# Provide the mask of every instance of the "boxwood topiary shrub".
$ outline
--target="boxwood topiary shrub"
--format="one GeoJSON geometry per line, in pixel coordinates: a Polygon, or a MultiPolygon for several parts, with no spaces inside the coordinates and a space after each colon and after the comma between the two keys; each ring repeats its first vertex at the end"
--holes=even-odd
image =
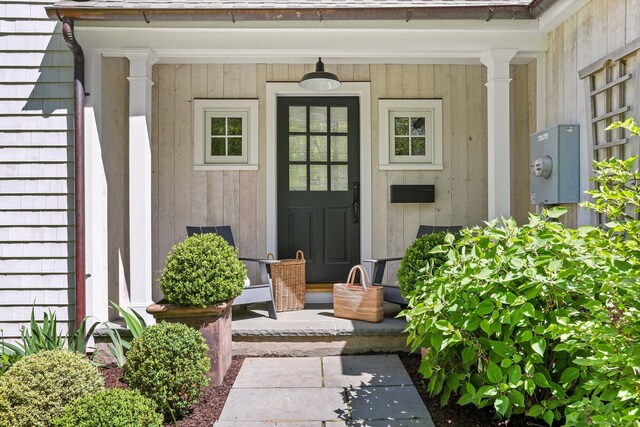
{"type": "Polygon", "coordinates": [[[155,402],[157,409],[171,419],[184,415],[201,394],[201,390],[208,382],[206,375],[210,366],[210,360],[207,353],[208,348],[202,335],[197,331],[182,324],[161,322],[146,329],[141,336],[133,340],[131,348],[127,354],[124,377],[126,382],[134,389],[155,402]]]}
{"type": "Polygon", "coordinates": [[[109,389],[77,400],[64,408],[62,414],[51,422],[51,427],[162,427],[163,417],[155,411],[155,402],[141,395],[137,391],[124,389],[109,389]]]}
{"type": "Polygon", "coordinates": [[[52,418],[58,416],[66,405],[78,399],[100,391],[104,388],[102,376],[84,355],[62,350],[48,350],[27,356],[15,363],[2,377],[0,383],[0,426],[23,427],[46,427],[52,418]]]}
{"type": "Polygon", "coordinates": [[[429,253],[436,247],[445,243],[446,232],[436,232],[438,233],[426,234],[416,239],[406,251],[397,272],[397,279],[401,294],[404,298],[408,300],[412,294],[415,288],[417,283],[425,273],[422,270],[427,266],[429,262],[432,269],[439,268],[446,260],[446,253],[429,253]]]}
{"type": "Polygon", "coordinates": [[[237,297],[242,291],[247,272],[244,263],[238,258],[236,250],[228,244],[224,238],[211,233],[196,234],[175,245],[166,260],[166,264],[160,279],[160,287],[167,301],[180,305],[199,307],[208,307],[237,297]]]}

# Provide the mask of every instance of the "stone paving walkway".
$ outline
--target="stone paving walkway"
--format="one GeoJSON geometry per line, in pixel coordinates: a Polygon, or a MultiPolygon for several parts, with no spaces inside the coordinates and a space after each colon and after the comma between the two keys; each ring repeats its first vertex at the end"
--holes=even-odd
{"type": "Polygon", "coordinates": [[[435,427],[428,412],[397,354],[369,356],[336,356],[293,358],[246,358],[226,402],[219,421],[215,423],[214,427],[271,427],[275,426],[298,427],[393,427],[416,426],[435,427]]]}

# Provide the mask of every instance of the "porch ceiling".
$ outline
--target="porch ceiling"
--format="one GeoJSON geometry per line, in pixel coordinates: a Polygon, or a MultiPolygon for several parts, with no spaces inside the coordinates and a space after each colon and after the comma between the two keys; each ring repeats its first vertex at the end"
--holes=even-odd
{"type": "Polygon", "coordinates": [[[463,19],[480,19],[489,21],[495,19],[535,19],[558,0],[346,0],[153,0],[103,0],[85,1],[62,0],[47,9],[50,17],[68,16],[74,19],[106,21],[225,21],[277,21],[370,20],[404,20],[463,19]]]}

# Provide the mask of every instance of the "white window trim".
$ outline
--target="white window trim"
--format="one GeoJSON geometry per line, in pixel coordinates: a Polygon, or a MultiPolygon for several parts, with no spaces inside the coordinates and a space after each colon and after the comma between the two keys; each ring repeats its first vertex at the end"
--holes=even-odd
{"type": "MultiPolygon", "coordinates": [[[[193,99],[193,142],[194,170],[200,171],[223,170],[257,170],[259,156],[258,149],[258,99],[193,99]],[[207,139],[205,117],[208,113],[214,113],[218,115],[228,114],[232,116],[241,113],[247,114],[246,127],[246,141],[247,157],[246,161],[234,162],[206,163],[205,150],[207,139]]],[[[243,142],[243,149],[246,147],[243,142]]],[[[243,133],[245,132],[243,124],[243,133]]]]}
{"type": "Polygon", "coordinates": [[[379,170],[443,170],[442,123],[442,99],[381,99],[378,104],[379,108],[379,170]],[[390,137],[391,125],[391,113],[405,112],[410,113],[415,113],[416,111],[425,112],[432,112],[434,127],[432,153],[432,163],[421,162],[417,159],[413,162],[408,162],[404,161],[394,163],[390,153],[392,141],[390,137]]]}

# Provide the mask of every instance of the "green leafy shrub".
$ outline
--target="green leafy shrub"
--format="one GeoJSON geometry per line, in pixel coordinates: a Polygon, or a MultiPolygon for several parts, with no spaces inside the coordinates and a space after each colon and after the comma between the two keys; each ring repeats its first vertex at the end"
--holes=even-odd
{"type": "Polygon", "coordinates": [[[46,427],[51,419],[59,415],[65,406],[79,398],[93,394],[103,389],[103,379],[96,367],[92,366],[88,359],[84,355],[62,350],[45,350],[23,358],[10,367],[0,380],[0,426],[23,427],[46,427]]]}
{"type": "Polygon", "coordinates": [[[51,422],[51,427],[162,427],[163,417],[155,411],[156,404],[151,400],[144,397],[134,390],[110,389],[77,400],[64,408],[62,414],[51,422]]]}
{"type": "Polygon", "coordinates": [[[446,254],[442,253],[429,253],[436,247],[445,243],[446,232],[436,232],[438,233],[426,234],[416,239],[406,251],[397,272],[397,279],[401,294],[406,300],[412,294],[418,281],[424,274],[422,270],[426,268],[439,268],[446,260],[446,254]]]}
{"type": "Polygon", "coordinates": [[[247,271],[243,262],[238,258],[235,248],[231,247],[223,238],[214,234],[207,233],[194,235],[174,246],[166,261],[166,265],[160,278],[160,287],[166,299],[170,302],[184,306],[206,307],[235,298],[242,292],[247,271]]]}
{"type": "Polygon", "coordinates": [[[201,390],[208,382],[206,375],[210,367],[210,360],[208,356],[208,348],[202,335],[197,331],[181,324],[162,322],[146,328],[139,338],[134,339],[127,355],[124,379],[131,387],[155,402],[159,411],[173,418],[184,415],[201,394],[201,390]]]}
{"type": "MultiPolygon", "coordinates": [[[[640,173],[634,167],[638,159],[612,159],[594,164],[597,189],[590,192],[593,202],[583,204],[606,217],[606,228],[585,227],[570,229],[555,221],[565,210],[558,208],[543,212],[543,216],[531,215],[528,224],[518,227],[513,220],[505,220],[504,225],[494,221],[481,228],[463,231],[462,238],[454,244],[450,238],[436,252],[446,253],[447,261],[442,269],[426,272],[411,296],[412,309],[406,311],[412,348],[429,347],[420,370],[429,381],[428,389],[445,403],[455,394],[460,404],[491,405],[504,417],[520,412],[543,420],[550,424],[561,420],[566,426],[640,426],[640,312],[637,301],[640,293],[640,173]]],[[[637,130],[634,123],[625,123],[623,127],[637,130]]]]}

